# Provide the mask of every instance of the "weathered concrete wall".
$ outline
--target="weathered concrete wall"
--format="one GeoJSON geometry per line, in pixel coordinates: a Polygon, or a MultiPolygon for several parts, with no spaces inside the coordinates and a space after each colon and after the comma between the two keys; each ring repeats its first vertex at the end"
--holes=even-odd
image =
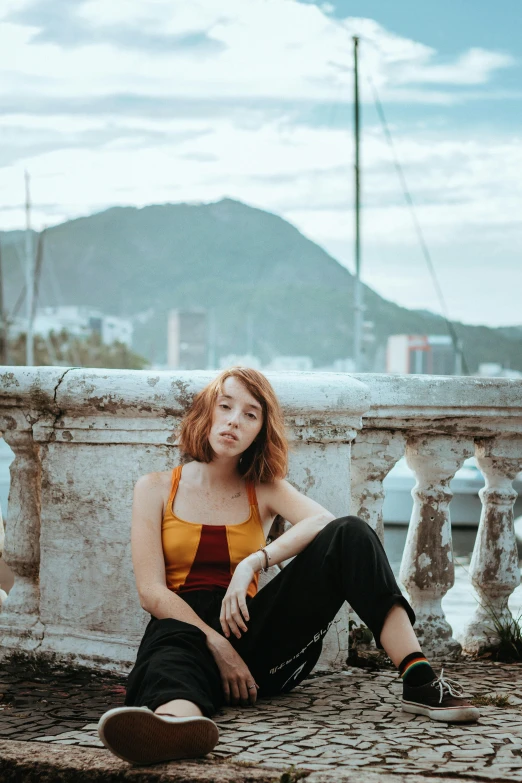
{"type": "MultiPolygon", "coordinates": [[[[120,667],[132,660],[147,617],[139,606],[131,567],[129,539],[132,487],[140,474],[173,467],[179,461],[173,431],[196,392],[215,375],[207,372],[160,373],[52,368],[5,368],[0,374],[0,431],[15,453],[4,556],[17,577],[0,621],[3,649],[37,649],[100,665],[120,667]]],[[[289,480],[338,516],[350,513],[363,517],[382,537],[382,481],[403,452],[416,476],[413,511],[400,575],[418,615],[417,631],[428,653],[446,655],[460,650],[440,604],[453,579],[449,481],[467,456],[475,453],[488,482],[481,496],[483,509],[471,571],[480,596],[506,618],[508,597],[519,581],[512,513],[515,494],[510,483],[522,465],[522,382],[516,380],[417,376],[348,375],[340,373],[267,373],[282,403],[291,444],[289,480]]],[[[327,637],[320,666],[334,668],[343,662],[348,647],[346,606],[327,637]]],[[[480,611],[459,642],[471,651],[493,641],[480,611]]]]}
{"type": "MultiPolygon", "coordinates": [[[[0,428],[16,455],[6,533],[6,560],[18,576],[5,611],[0,617],[0,633],[4,634],[5,648],[34,649],[106,665],[125,665],[134,659],[136,648],[148,618],[139,605],[130,558],[130,526],[133,483],[144,473],[172,468],[180,461],[172,432],[194,396],[215,374],[203,372],[158,373],[41,368],[23,370],[15,369],[1,374],[0,428]]],[[[350,444],[369,405],[369,393],[361,383],[341,374],[286,373],[269,375],[284,410],[291,447],[289,481],[339,516],[350,512],[350,444]]],[[[321,666],[339,665],[347,654],[347,617],[345,609],[326,638],[321,666]]]]}

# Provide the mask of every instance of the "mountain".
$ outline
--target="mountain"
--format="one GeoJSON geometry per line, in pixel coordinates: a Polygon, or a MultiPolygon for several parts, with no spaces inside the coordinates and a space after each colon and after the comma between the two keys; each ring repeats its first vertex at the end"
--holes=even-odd
{"type": "MultiPolygon", "coordinates": [[[[280,354],[310,355],[317,367],[352,354],[352,311],[354,278],[350,272],[321,248],[280,217],[230,199],[208,204],[170,204],[142,207],[117,207],[55,226],[46,231],[39,305],[73,304],[94,306],[105,312],[125,316],[136,316],[134,349],[155,362],[165,363],[167,312],[173,307],[213,307],[215,312],[217,356],[248,351],[248,332],[252,332],[252,350],[265,362],[280,354]]],[[[397,333],[448,334],[443,318],[427,311],[408,310],[383,298],[364,285],[365,319],[373,321],[376,340],[367,347],[367,370],[384,370],[382,364],[387,335],[397,333]]],[[[456,331],[462,339],[470,371],[477,371],[479,362],[496,361],[522,371],[522,326],[499,329],[455,323],[456,331]]],[[[10,311],[23,285],[23,237],[21,232],[0,233],[4,273],[4,297],[10,311]]]]}

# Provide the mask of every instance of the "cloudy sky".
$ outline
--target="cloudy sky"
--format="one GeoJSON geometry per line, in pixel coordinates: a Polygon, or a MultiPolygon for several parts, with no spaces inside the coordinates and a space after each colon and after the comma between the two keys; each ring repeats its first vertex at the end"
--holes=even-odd
{"type": "Polygon", "coordinates": [[[411,0],[332,0],[328,3],[281,0],[0,0],[0,230],[23,227],[24,169],[30,171],[36,229],[118,204],[216,201],[225,195],[282,215],[353,271],[352,35],[359,34],[363,124],[363,280],[382,295],[408,307],[442,312],[427,270],[374,105],[370,79],[378,91],[452,318],[470,323],[522,324],[522,36],[521,0],[441,0],[429,4],[411,0]]]}

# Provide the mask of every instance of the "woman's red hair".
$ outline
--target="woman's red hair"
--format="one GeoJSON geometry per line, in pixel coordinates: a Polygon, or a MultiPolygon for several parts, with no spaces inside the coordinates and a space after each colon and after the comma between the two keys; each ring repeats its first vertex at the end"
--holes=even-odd
{"type": "Polygon", "coordinates": [[[215,455],[208,438],[212,424],[212,419],[215,403],[219,394],[223,393],[223,383],[229,376],[239,380],[262,407],[263,423],[261,430],[251,445],[241,456],[238,466],[239,473],[248,481],[259,482],[271,482],[277,479],[285,478],[288,468],[288,447],[282,410],[273,388],[266,377],[255,369],[238,366],[234,366],[224,370],[202,390],[196,394],[189,409],[181,421],[178,431],[178,445],[184,461],[191,459],[205,463],[211,462],[215,455]]]}

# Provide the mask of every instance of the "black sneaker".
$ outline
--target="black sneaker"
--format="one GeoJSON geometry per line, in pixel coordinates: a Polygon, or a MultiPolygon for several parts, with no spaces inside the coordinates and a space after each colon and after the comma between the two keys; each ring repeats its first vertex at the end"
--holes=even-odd
{"type": "Polygon", "coordinates": [[[410,686],[404,683],[403,688],[402,709],[407,712],[427,716],[433,720],[447,722],[476,722],[479,718],[479,710],[468,701],[463,698],[463,688],[453,680],[443,678],[443,669],[440,676],[434,680],[422,686],[410,686]]]}

